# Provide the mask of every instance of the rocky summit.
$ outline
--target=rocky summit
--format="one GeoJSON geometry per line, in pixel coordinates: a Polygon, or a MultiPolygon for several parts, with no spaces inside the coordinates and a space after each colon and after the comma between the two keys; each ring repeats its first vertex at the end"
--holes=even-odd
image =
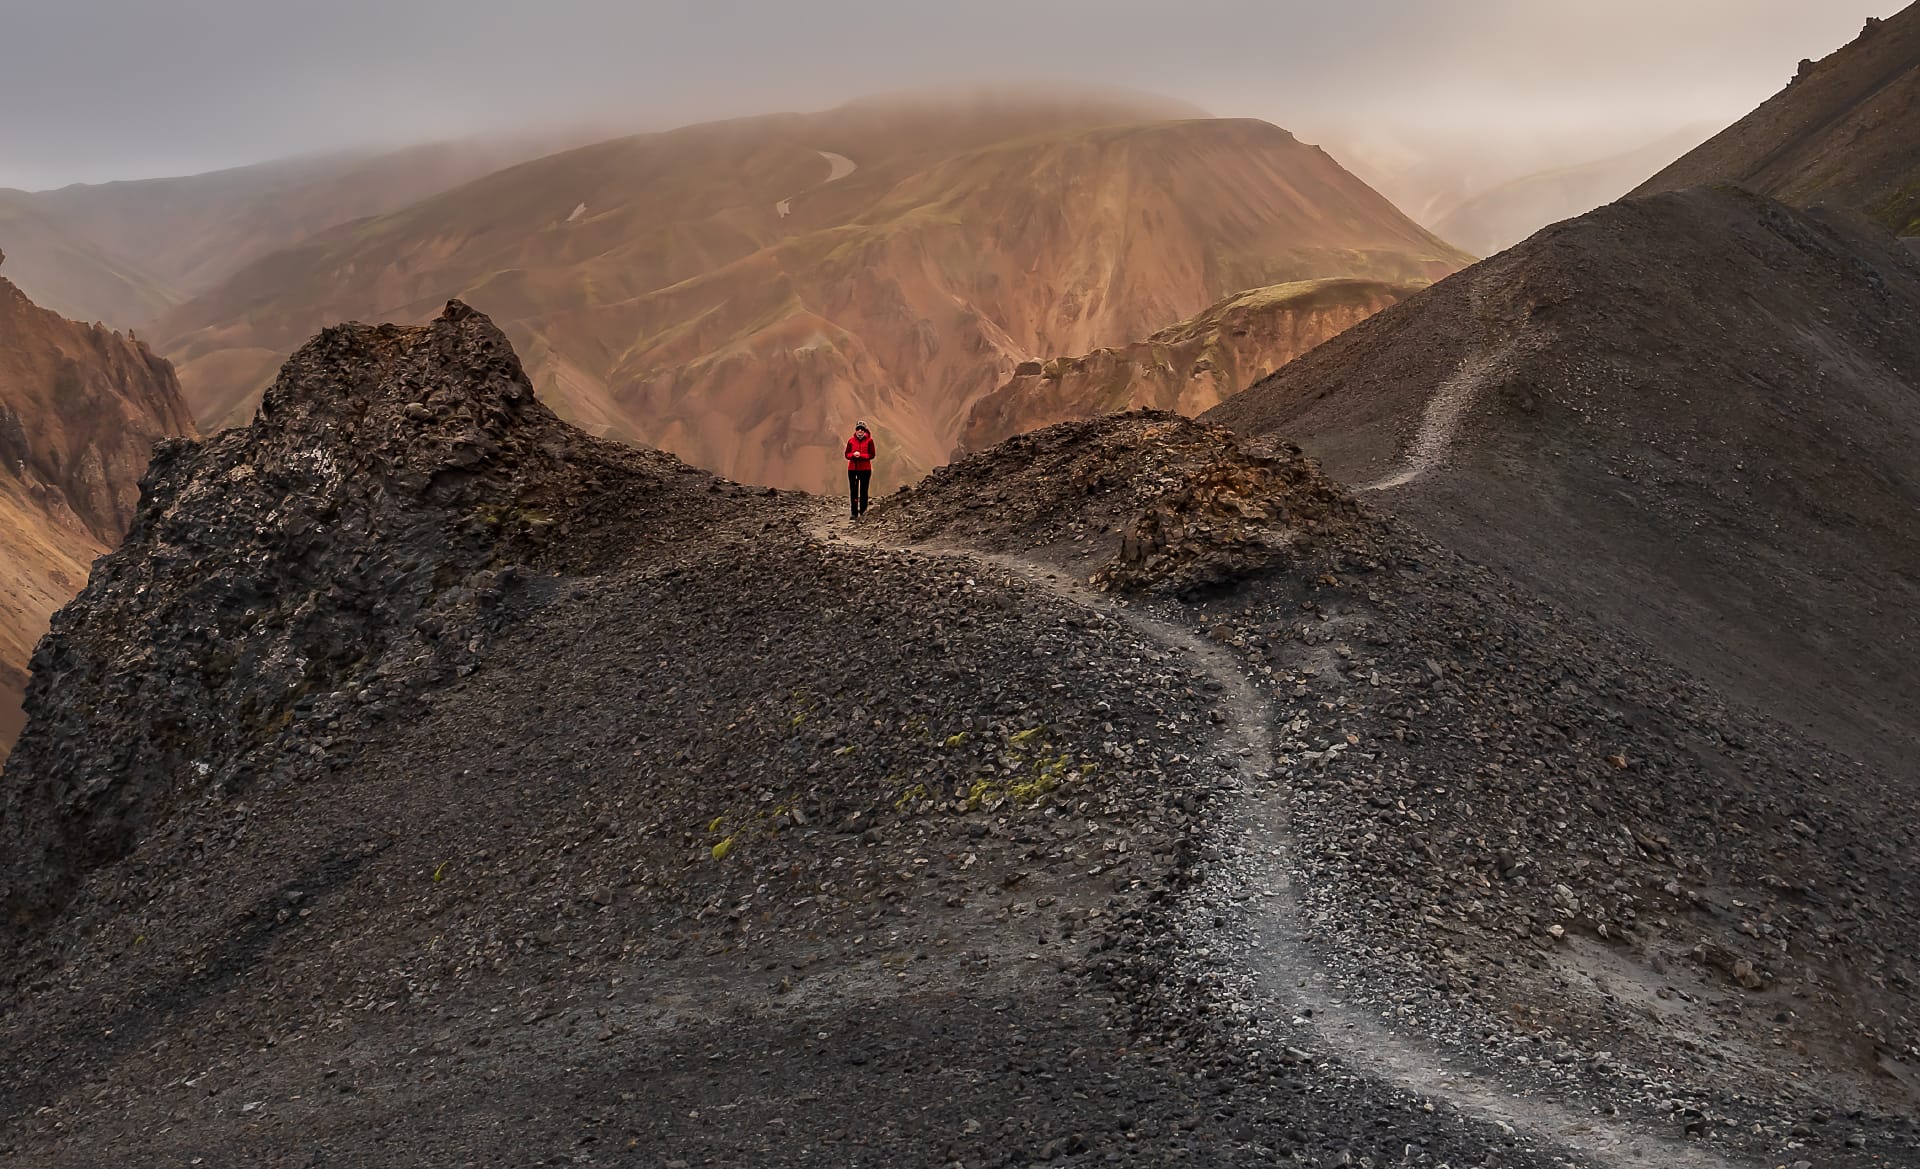
{"type": "Polygon", "coordinates": [[[27,729],[0,783],[9,916],[0,1004],[0,1154],[10,1163],[812,1165],[1882,1166],[1914,1163],[1915,837],[1874,774],[1589,618],[1557,608],[1359,500],[1291,446],[1148,411],[1056,425],[967,457],[850,525],[827,500],[738,486],[664,456],[583,436],[541,407],[502,333],[457,302],[428,326],[329,328],[288,362],[251,426],[161,449],[125,545],[104,560],[36,655],[27,729]]]}

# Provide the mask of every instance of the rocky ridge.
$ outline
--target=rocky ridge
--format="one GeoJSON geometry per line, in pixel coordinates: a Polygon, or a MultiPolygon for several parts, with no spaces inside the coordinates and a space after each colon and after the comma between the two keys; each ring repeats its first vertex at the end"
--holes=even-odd
{"type": "Polygon", "coordinates": [[[597,442],[551,419],[492,324],[458,304],[430,326],[330,329],[290,362],[253,426],[162,451],[131,533],[43,645],[26,738],[3,776],[12,927],[0,1013],[0,1154],[46,1166],[215,1157],[265,1165],[372,1160],[885,1164],[1319,1159],[1555,1165],[1541,1144],[1345,1068],[1336,1054],[1243,1053],[1210,1028],[1187,1029],[1158,932],[1188,881],[1206,811],[1236,767],[1213,673],[1148,627],[1062,596],[1046,578],[965,555],[888,548],[827,535],[815,500],[740,488],[662,456],[597,442]]]}

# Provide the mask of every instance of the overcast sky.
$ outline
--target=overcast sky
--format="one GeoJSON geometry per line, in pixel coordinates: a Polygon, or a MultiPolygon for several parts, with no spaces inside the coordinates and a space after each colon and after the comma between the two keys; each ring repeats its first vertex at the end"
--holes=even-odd
{"type": "Polygon", "coordinates": [[[1512,144],[1572,161],[1626,148],[1686,124],[1729,121],[1783,86],[1800,57],[1821,57],[1857,34],[1866,16],[1897,12],[1900,0],[951,0],[928,6],[905,0],[761,0],[0,0],[0,186],[29,187],[190,172],[351,145],[394,144],[588,120],[639,129],[768,110],[817,108],[866,93],[931,84],[1089,82],[1168,93],[1220,114],[1266,117],[1312,141],[1368,141],[1374,153],[1451,143],[1466,151],[1512,144]]]}

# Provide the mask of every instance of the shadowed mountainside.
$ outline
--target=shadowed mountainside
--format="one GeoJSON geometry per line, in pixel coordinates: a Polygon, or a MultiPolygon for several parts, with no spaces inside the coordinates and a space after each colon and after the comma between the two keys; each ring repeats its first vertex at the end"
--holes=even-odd
{"type": "Polygon", "coordinates": [[[115,544],[133,514],[138,484],[156,439],[193,432],[191,420],[170,367],[137,341],[97,326],[78,323],[36,306],[6,279],[0,279],[0,530],[6,533],[0,548],[0,755],[10,747],[20,727],[19,703],[25,687],[27,661],[51,614],[83,586],[91,560],[115,544]]]}
{"type": "Polygon", "coordinates": [[[1316,149],[1263,122],[1175,120],[1151,105],[1021,99],[969,103],[870,101],[819,114],[753,118],[607,142],[508,169],[392,214],[343,227],[261,261],[169,316],[161,328],[198,417],[209,427],[243,421],[280,357],[327,319],[426,319],[451,295],[485,306],[518,345],[543,400],[588,431],[663,448],[737,479],[813,488],[830,486],[844,433],[858,417],[877,426],[883,483],[912,479],[946,458],[971,406],[1027,360],[1134,341],[1243,288],[1331,276],[1429,280],[1465,262],[1316,149]]]}
{"type": "Polygon", "coordinates": [[[1634,193],[1647,194],[1719,182],[1733,182],[1801,208],[1827,202],[1864,214],[1897,235],[1920,235],[1920,5],[1911,6],[1887,20],[1870,20],[1859,38],[1821,61],[1804,63],[1798,76],[1773,98],[1645,183],[1634,193]]]}
{"type": "Polygon", "coordinates": [[[1911,613],[1920,605],[1920,467],[1920,262],[1890,239],[1731,189],[1703,189],[1625,201],[1549,229],[1339,336],[1207,415],[1246,434],[1279,433],[1303,443],[1341,482],[1376,489],[1375,499],[1456,548],[1573,609],[1592,613],[1663,650],[1688,669],[1859,759],[1910,760],[1920,746],[1910,714],[1920,696],[1911,613]]]}
{"type": "Polygon", "coordinates": [[[1148,407],[1196,416],[1338,333],[1424,286],[1357,279],[1328,279],[1276,285],[1230,295],[1191,319],[1158,331],[1144,341],[1079,356],[1021,363],[1009,380],[972,406],[959,437],[959,449],[978,450],[1044,425],[1116,411],[1148,407]]]}

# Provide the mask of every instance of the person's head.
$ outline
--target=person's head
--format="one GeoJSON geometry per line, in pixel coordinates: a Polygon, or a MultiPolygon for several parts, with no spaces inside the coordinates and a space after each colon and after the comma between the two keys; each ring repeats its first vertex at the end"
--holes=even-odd
{"type": "Polygon", "coordinates": [[[855,435],[863,437],[870,434],[869,428],[864,421],[856,422],[854,429],[855,435]]]}

